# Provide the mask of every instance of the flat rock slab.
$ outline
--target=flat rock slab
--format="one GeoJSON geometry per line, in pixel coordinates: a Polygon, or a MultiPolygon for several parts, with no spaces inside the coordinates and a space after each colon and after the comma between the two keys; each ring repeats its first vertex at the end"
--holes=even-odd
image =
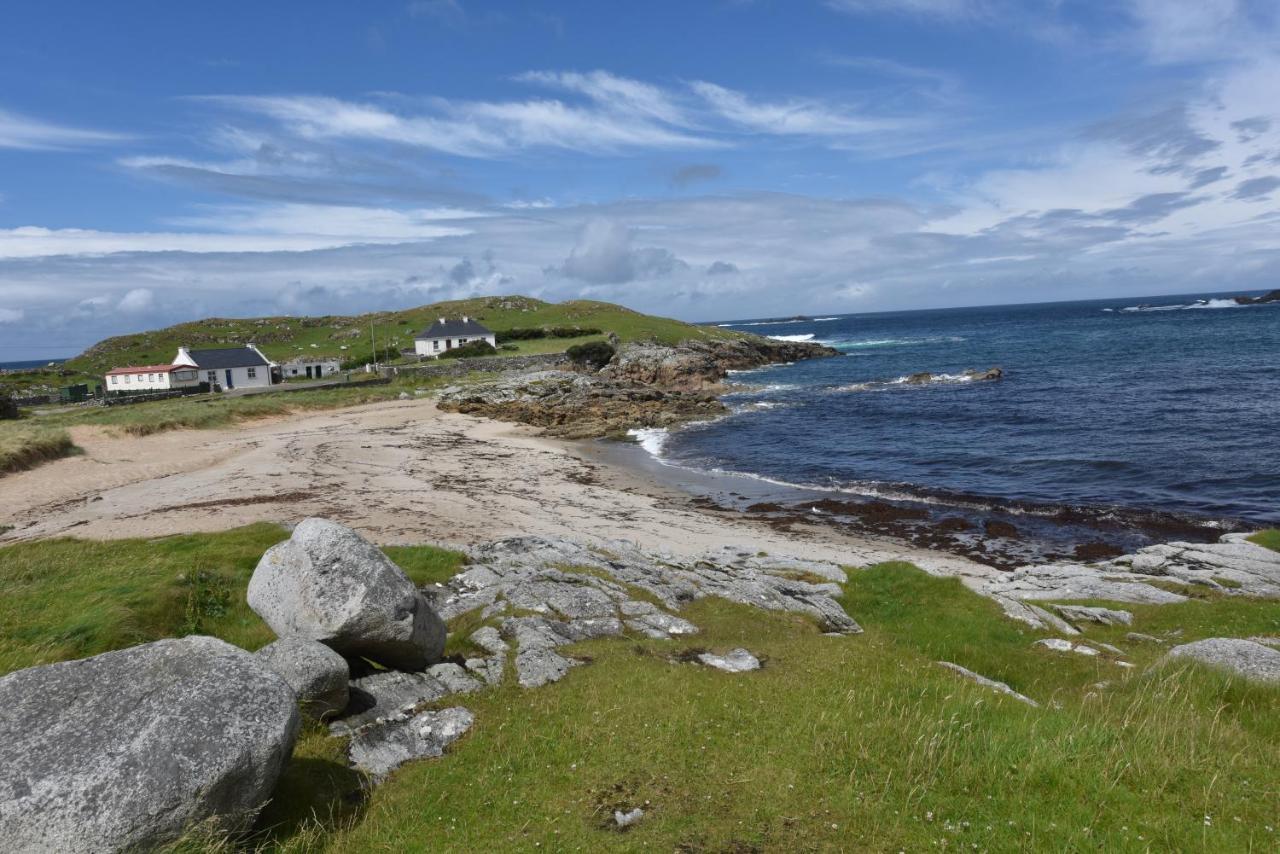
{"type": "Polygon", "coordinates": [[[1033,707],[1039,707],[1038,703],[1032,699],[1012,689],[1008,684],[983,676],[952,662],[938,661],[939,665],[950,670],[975,683],[1011,697],[1033,707]]]}
{"type": "Polygon", "coordinates": [[[729,673],[739,673],[748,672],[760,669],[762,665],[759,659],[749,651],[744,648],[736,648],[723,655],[719,655],[711,653],[702,653],[697,656],[697,660],[704,665],[729,673]]]}
{"type": "Polygon", "coordinates": [[[460,706],[436,711],[426,711],[404,720],[390,722],[367,728],[355,734],[348,745],[348,757],[354,767],[368,774],[376,780],[380,780],[406,762],[417,759],[438,757],[473,725],[474,717],[470,711],[460,706]]]}
{"type": "Polygon", "coordinates": [[[271,795],[281,770],[291,753],[301,722],[295,693],[262,659],[214,638],[193,636],[156,642],[85,659],[26,669],[0,678],[0,847],[7,851],[58,852],[103,852],[151,850],[177,838],[191,825],[210,820],[229,833],[246,830],[271,795]]]}
{"type": "Polygon", "coordinates": [[[1052,638],[1038,640],[1033,644],[1058,652],[1070,652],[1087,656],[1096,656],[1100,651],[1085,644],[1077,643],[1064,639],[1052,638]]]}
{"type": "Polygon", "coordinates": [[[1273,684],[1280,683],[1280,650],[1251,640],[1238,638],[1212,638],[1178,646],[1171,649],[1164,660],[1177,659],[1190,660],[1232,672],[1247,680],[1273,684]]]}
{"type": "Polygon", "coordinates": [[[1122,610],[1099,607],[1072,605],[1052,605],[1053,609],[1063,618],[1073,623],[1094,623],[1104,625],[1128,625],[1132,623],[1133,616],[1131,612],[1122,610]]]}

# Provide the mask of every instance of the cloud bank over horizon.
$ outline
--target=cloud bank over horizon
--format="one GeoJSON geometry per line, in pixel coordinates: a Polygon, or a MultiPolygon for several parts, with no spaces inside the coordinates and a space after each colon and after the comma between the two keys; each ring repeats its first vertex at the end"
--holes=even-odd
{"type": "MultiPolygon", "coordinates": [[[[437,6],[414,4],[324,37],[386,72],[355,72],[359,87],[323,69],[320,43],[305,75],[246,68],[254,50],[211,37],[208,53],[236,48],[247,58],[201,61],[162,85],[137,83],[128,96],[132,111],[0,91],[0,227],[0,361],[68,355],[105,336],[207,316],[362,312],[483,294],[521,293],[552,300],[587,297],[695,320],[1280,287],[1280,57],[1276,9],[1251,2],[1132,2],[1072,17],[1059,4],[1007,4],[994,0],[832,0],[805,8],[740,3],[698,13],[689,33],[721,32],[725,50],[686,55],[677,68],[612,67],[568,36],[599,35],[627,23],[559,15],[555,25],[512,6],[459,2],[437,6]],[[504,50],[453,75],[422,75],[417,47],[436,38],[470,58],[471,41],[507,46],[538,25],[548,45],[540,63],[504,50]],[[960,36],[981,43],[941,67],[919,57],[923,45],[960,36]],[[786,61],[762,68],[737,47],[769,33],[786,61]],[[832,49],[820,34],[856,26],[878,53],[832,49]]],[[[639,45],[660,37],[640,18],[629,26],[639,45]]],[[[79,78],[51,58],[50,73],[79,78]]]]}

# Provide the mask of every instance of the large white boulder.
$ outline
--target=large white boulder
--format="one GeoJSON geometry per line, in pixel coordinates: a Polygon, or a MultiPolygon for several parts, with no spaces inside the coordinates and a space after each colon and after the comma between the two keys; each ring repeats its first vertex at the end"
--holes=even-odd
{"type": "Polygon", "coordinates": [[[343,525],[312,517],[298,524],[289,540],[272,547],[262,557],[250,581],[247,594],[249,606],[281,637],[298,637],[318,641],[346,656],[366,657],[387,666],[407,670],[420,670],[441,659],[447,627],[407,576],[377,548],[343,525]]]}
{"type": "Polygon", "coordinates": [[[196,636],[155,642],[86,659],[25,669],[0,679],[0,850],[30,852],[103,852],[149,850],[181,836],[190,826],[211,820],[229,834],[247,829],[272,793],[281,769],[292,752],[300,721],[295,692],[258,657],[211,637],[196,636]]]}

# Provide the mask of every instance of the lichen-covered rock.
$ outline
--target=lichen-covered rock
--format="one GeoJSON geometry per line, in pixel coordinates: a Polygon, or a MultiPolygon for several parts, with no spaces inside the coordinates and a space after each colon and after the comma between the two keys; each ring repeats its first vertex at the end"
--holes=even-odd
{"type": "Polygon", "coordinates": [[[749,651],[744,648],[736,648],[723,655],[708,653],[698,653],[697,660],[704,665],[729,673],[742,673],[760,669],[761,663],[759,659],[749,651]]]}
{"type": "Polygon", "coordinates": [[[353,736],[348,746],[348,756],[354,767],[379,780],[406,762],[414,759],[438,757],[470,728],[474,721],[474,715],[463,707],[453,707],[437,711],[425,711],[405,720],[394,721],[362,730],[353,736]]]}
{"type": "Polygon", "coordinates": [[[1169,652],[1164,660],[1190,660],[1229,671],[1251,681],[1270,683],[1280,683],[1280,650],[1248,639],[1236,638],[1210,638],[1174,647],[1169,652]]]}
{"type": "Polygon", "coordinates": [[[325,645],[301,638],[290,637],[280,639],[258,650],[256,654],[260,657],[293,688],[304,712],[318,721],[340,713],[346,708],[349,697],[349,666],[344,658],[325,645]]]}
{"type": "Polygon", "coordinates": [[[258,657],[213,638],[196,636],[155,642],[86,659],[31,668],[0,677],[0,848],[8,851],[103,852],[152,849],[176,838],[195,823],[212,821],[229,834],[247,829],[271,793],[296,740],[300,719],[296,696],[290,686],[258,657]]]}
{"type": "Polygon", "coordinates": [[[1089,606],[1067,605],[1054,605],[1053,609],[1062,617],[1074,623],[1090,622],[1105,625],[1128,625],[1132,624],[1133,614],[1128,611],[1089,606]]]}
{"type": "Polygon", "coordinates": [[[299,523],[289,540],[272,547],[263,555],[248,585],[248,603],[280,637],[294,636],[318,641],[347,656],[363,656],[393,668],[418,671],[442,658],[447,627],[400,568],[348,527],[315,517],[299,523]]]}

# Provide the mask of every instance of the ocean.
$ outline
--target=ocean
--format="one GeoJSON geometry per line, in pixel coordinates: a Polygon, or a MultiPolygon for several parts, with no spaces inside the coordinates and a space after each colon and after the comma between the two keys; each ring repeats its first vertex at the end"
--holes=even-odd
{"type": "Polygon", "coordinates": [[[1223,533],[1280,521],[1280,304],[1238,306],[1224,294],[815,317],[783,321],[730,321],[718,325],[774,337],[821,342],[839,350],[842,356],[737,373],[730,378],[744,388],[724,398],[733,415],[671,432],[639,431],[640,444],[686,489],[719,506],[758,514],[780,525],[817,521],[858,530],[901,536],[1003,565],[1067,557],[1098,558],[1171,538],[1214,539],[1223,533]],[[996,381],[969,381],[963,372],[997,366],[1005,373],[996,381]],[[905,381],[919,372],[932,373],[926,382],[905,381]]]}
{"type": "Polygon", "coordinates": [[[61,364],[66,359],[51,359],[19,361],[0,362],[0,371],[19,370],[27,370],[45,367],[50,364],[61,364]]]}

